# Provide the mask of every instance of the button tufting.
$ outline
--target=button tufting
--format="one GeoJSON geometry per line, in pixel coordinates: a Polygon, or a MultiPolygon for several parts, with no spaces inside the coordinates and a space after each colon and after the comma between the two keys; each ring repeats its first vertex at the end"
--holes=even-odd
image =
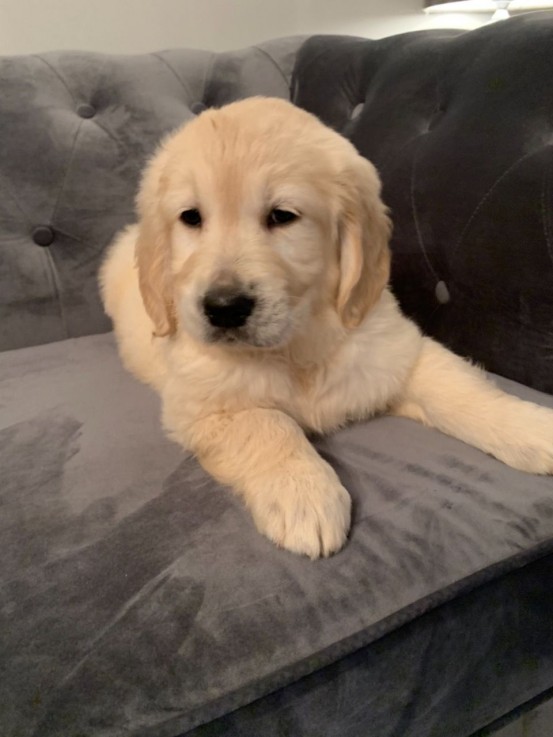
{"type": "Polygon", "coordinates": [[[96,110],[92,105],[85,103],[78,105],[77,114],[82,118],[87,119],[92,118],[96,114],[96,110]]]}
{"type": "Polygon", "coordinates": [[[40,246],[45,247],[49,246],[54,240],[55,235],[53,229],[49,226],[42,225],[34,228],[32,232],[32,238],[35,244],[40,246]]]}
{"type": "Polygon", "coordinates": [[[191,111],[196,115],[198,115],[207,109],[207,107],[203,102],[199,101],[193,103],[190,107],[191,111]]]}

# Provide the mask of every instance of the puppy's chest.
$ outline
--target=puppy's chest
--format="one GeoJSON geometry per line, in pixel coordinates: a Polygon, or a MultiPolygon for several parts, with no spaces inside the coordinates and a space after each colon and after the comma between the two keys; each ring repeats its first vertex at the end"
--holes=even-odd
{"type": "Polygon", "coordinates": [[[296,407],[304,427],[321,432],[327,432],[339,427],[348,421],[363,419],[385,408],[390,391],[386,378],[373,373],[368,365],[355,360],[355,356],[344,355],[338,360],[321,367],[310,377],[306,377],[305,382],[296,393],[296,407]]]}
{"type": "Polygon", "coordinates": [[[325,363],[299,365],[292,360],[266,360],[260,361],[228,360],[178,360],[177,381],[171,381],[170,392],[176,391],[180,396],[181,405],[191,417],[213,412],[236,412],[255,407],[261,407],[280,410],[290,415],[305,429],[323,432],[333,430],[351,419],[361,419],[383,408],[390,392],[389,377],[374,372],[374,367],[358,350],[342,351],[325,363]]]}
{"type": "Polygon", "coordinates": [[[371,375],[370,367],[357,359],[355,355],[344,354],[340,359],[317,366],[300,367],[291,362],[284,365],[278,363],[251,367],[235,382],[236,392],[225,390],[225,404],[237,400],[251,406],[272,408],[284,411],[295,419],[305,429],[323,432],[333,430],[351,419],[360,419],[382,409],[389,394],[389,388],[381,384],[381,377],[371,375]]]}

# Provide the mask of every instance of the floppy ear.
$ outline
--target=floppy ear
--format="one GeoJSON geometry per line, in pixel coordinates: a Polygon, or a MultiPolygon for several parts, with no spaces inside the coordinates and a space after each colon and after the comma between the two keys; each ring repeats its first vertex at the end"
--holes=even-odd
{"type": "Polygon", "coordinates": [[[381,184],[378,175],[372,164],[357,154],[351,168],[345,173],[343,209],[340,227],[340,277],[337,298],[337,310],[344,326],[349,329],[357,327],[380,296],[388,281],[390,273],[390,257],[389,242],[391,234],[391,223],[385,206],[380,197],[381,184]]]}
{"type": "Polygon", "coordinates": [[[171,256],[169,230],[160,208],[160,203],[165,155],[162,149],[154,158],[145,171],[137,199],[139,218],[139,230],[135,250],[135,256],[139,279],[139,286],[145,308],[154,325],[153,334],[158,337],[170,335],[176,331],[176,322],[170,265],[171,256]]]}

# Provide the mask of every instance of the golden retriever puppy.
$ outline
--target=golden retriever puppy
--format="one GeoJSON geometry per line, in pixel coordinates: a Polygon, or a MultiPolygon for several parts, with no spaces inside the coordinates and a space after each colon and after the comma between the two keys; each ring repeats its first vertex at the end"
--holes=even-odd
{"type": "Polygon", "coordinates": [[[390,221],[381,198],[378,173],[347,141],[306,112],[278,99],[253,98],[205,112],[165,140],[145,171],[138,197],[139,222],[118,235],[101,270],[101,287],[106,310],[113,320],[121,358],[130,371],[160,392],[163,408],[163,424],[170,437],[193,452],[208,472],[239,494],[251,512],[259,530],[281,547],[315,558],[337,552],[346,542],[350,521],[350,498],[331,466],[320,457],[305,436],[305,431],[329,432],[347,423],[383,412],[413,418],[473,445],[518,469],[541,474],[553,473],[553,412],[505,394],[488,381],[482,372],[425,336],[401,312],[388,287],[390,221]]]}

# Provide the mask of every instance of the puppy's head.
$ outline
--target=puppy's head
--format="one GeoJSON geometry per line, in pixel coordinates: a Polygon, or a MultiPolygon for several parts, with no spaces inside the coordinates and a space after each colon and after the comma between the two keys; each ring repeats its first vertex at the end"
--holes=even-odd
{"type": "Polygon", "coordinates": [[[347,141],[307,113],[280,99],[251,98],[217,110],[208,110],[167,139],[146,169],[138,197],[139,231],[136,253],[141,293],[156,335],[169,335],[180,329],[204,342],[271,348],[282,346],[307,327],[315,310],[334,309],[347,329],[357,326],[378,298],[388,279],[390,223],[380,197],[380,184],[374,168],[347,141]]]}

